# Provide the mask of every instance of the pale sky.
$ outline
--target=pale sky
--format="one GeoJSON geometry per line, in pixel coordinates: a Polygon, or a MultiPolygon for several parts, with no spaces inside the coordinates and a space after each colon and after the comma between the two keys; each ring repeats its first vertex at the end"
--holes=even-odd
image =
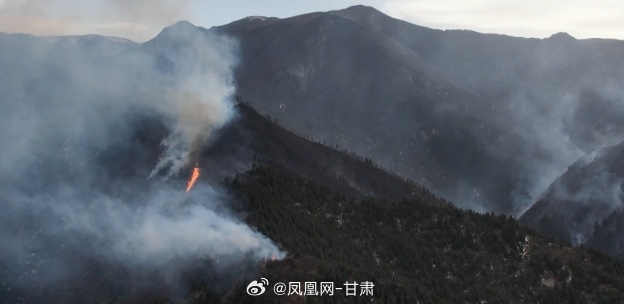
{"type": "Polygon", "coordinates": [[[339,9],[358,4],[371,6],[393,17],[420,25],[438,29],[468,29],[480,32],[505,34],[515,36],[544,38],[558,32],[567,32],[577,38],[612,38],[624,40],[624,3],[619,0],[429,0],[312,0],[289,1],[283,0],[228,0],[224,1],[206,0],[0,0],[0,32],[13,33],[19,32],[40,35],[55,35],[100,34],[127,38],[137,41],[145,41],[155,36],[163,28],[180,20],[188,20],[199,26],[208,27],[225,24],[252,15],[267,16],[283,18],[310,12],[339,9]]]}

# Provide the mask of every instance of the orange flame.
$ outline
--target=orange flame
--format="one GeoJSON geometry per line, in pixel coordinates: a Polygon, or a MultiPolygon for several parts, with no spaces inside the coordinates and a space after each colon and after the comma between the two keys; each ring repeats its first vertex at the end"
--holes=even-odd
{"type": "Polygon", "coordinates": [[[197,180],[200,174],[200,170],[199,167],[196,166],[193,170],[192,176],[188,182],[186,192],[189,192],[197,180]]]}

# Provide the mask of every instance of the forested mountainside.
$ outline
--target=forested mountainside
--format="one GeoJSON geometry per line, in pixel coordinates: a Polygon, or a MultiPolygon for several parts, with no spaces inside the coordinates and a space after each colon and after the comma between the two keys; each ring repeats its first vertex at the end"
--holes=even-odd
{"type": "Polygon", "coordinates": [[[0,34],[0,68],[12,73],[0,73],[0,139],[6,144],[0,152],[0,303],[231,303],[370,302],[371,298],[384,303],[483,303],[611,303],[624,301],[624,263],[588,246],[621,258],[622,98],[624,42],[613,40],[579,40],[562,32],[546,39],[528,39],[461,31],[438,31],[393,19],[369,7],[357,6],[338,11],[313,13],[284,19],[255,17],[208,29],[181,20],[144,44],[105,36],[38,37],[20,34],[0,34]],[[276,296],[271,284],[290,281],[373,282],[375,293],[351,298],[339,292],[333,297],[276,296]],[[257,297],[246,296],[248,283],[267,278],[268,293],[257,297]]]}
{"type": "Polygon", "coordinates": [[[534,205],[520,218],[520,222],[529,226],[544,234],[567,240],[576,245],[585,244],[604,251],[618,257],[622,256],[623,252],[621,235],[622,229],[621,217],[622,211],[622,181],[624,177],[624,144],[621,144],[598,150],[582,158],[569,167],[565,174],[554,181],[538,202],[534,205]]]}
{"type": "MultiPolygon", "coordinates": [[[[624,79],[624,42],[596,39],[578,40],[563,32],[546,39],[529,39],[464,31],[436,30],[394,19],[370,7],[354,6],[343,10],[313,13],[289,18],[247,18],[210,30],[230,35],[239,41],[241,63],[235,74],[239,94],[260,110],[279,120],[285,126],[333,146],[337,145],[371,159],[401,176],[412,179],[451,200],[459,206],[481,211],[491,211],[519,216],[534,203],[553,180],[563,173],[570,164],[593,150],[620,142],[622,138],[623,98],[618,84],[624,79]]],[[[167,40],[165,35],[155,39],[167,40]]]]}
{"type": "MultiPolygon", "coordinates": [[[[223,273],[218,260],[197,258],[189,263],[181,257],[167,262],[163,270],[178,264],[185,265],[174,281],[163,280],[159,270],[147,281],[143,271],[112,261],[94,260],[71,246],[64,253],[83,269],[56,283],[24,287],[18,284],[2,290],[2,298],[34,303],[44,300],[49,303],[77,302],[86,303],[225,303],[370,302],[368,297],[347,297],[338,291],[332,298],[324,297],[277,296],[269,291],[264,296],[250,297],[244,290],[250,281],[264,276],[272,283],[294,281],[332,281],[337,287],[347,281],[374,282],[374,299],[386,303],[415,303],[496,302],[519,303],[528,302],[611,303],[624,298],[624,264],[596,251],[575,248],[538,235],[522,227],[512,217],[478,213],[459,209],[420,186],[416,186],[376,167],[370,162],[305,139],[279,127],[275,122],[245,105],[239,105],[239,117],[222,129],[201,158],[200,165],[203,174],[196,187],[204,187],[216,179],[231,199],[232,211],[252,227],[275,242],[286,254],[284,259],[275,261],[268,258],[260,264],[244,263],[223,273]],[[349,181],[350,172],[367,172],[354,181],[349,181]],[[391,182],[395,184],[391,196],[384,190],[391,182]],[[352,170],[338,172],[333,170],[341,166],[352,170]],[[405,193],[404,198],[398,198],[397,193],[405,193]]],[[[141,120],[134,135],[134,148],[124,151],[125,158],[116,157],[115,148],[94,161],[105,161],[112,175],[122,174],[130,182],[140,170],[123,170],[133,166],[140,168],[151,163],[150,159],[158,157],[158,139],[165,134],[163,126],[153,117],[141,120]]],[[[192,196],[181,203],[180,208],[194,203],[192,196]]],[[[16,265],[8,271],[22,269],[16,265]]]]}
{"type": "MultiPolygon", "coordinates": [[[[596,251],[574,248],[542,237],[522,227],[512,218],[460,210],[422,189],[411,199],[392,201],[371,198],[357,201],[331,191],[315,182],[303,179],[295,173],[258,165],[247,173],[240,175],[230,182],[233,191],[244,200],[249,222],[288,250],[288,256],[280,262],[267,262],[257,277],[265,277],[272,283],[280,282],[331,281],[338,287],[348,281],[371,281],[375,283],[374,298],[384,303],[479,303],[483,301],[507,303],[609,303],[622,301],[622,275],[624,264],[596,251]]],[[[330,299],[321,297],[276,296],[270,292],[265,296],[251,297],[244,294],[245,281],[224,299],[230,303],[293,303],[300,302],[323,303],[329,301],[333,303],[370,302],[368,297],[347,297],[341,292],[330,299]]]]}

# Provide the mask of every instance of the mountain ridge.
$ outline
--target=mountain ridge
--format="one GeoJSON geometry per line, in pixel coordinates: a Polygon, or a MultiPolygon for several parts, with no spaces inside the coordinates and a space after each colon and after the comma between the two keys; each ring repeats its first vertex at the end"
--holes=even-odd
{"type": "MultiPolygon", "coordinates": [[[[44,202],[40,213],[1,214],[2,235],[39,245],[32,252],[61,260],[71,267],[60,280],[54,264],[25,253],[16,256],[28,263],[9,263],[11,256],[0,250],[0,265],[8,265],[0,275],[14,285],[0,288],[0,301],[45,302],[259,303],[349,301],[353,298],[275,297],[270,293],[256,298],[246,295],[247,284],[264,276],[271,282],[319,282],[372,281],[375,285],[375,299],[385,303],[530,302],[616,302],[624,300],[624,263],[601,253],[540,236],[509,216],[509,206],[501,206],[513,191],[524,167],[514,167],[529,157],[551,161],[533,142],[556,138],[547,127],[504,129],[489,118],[498,118],[512,125],[492,107],[518,103],[497,99],[479,100],[500,92],[467,90],[441,78],[458,78],[485,63],[489,53],[440,66],[430,63],[447,42],[469,47],[476,34],[452,32],[451,40],[437,40],[435,48],[415,51],[391,38],[341,17],[319,13],[289,20],[249,19],[226,28],[202,29],[183,22],[164,30],[162,34],[130,51],[99,58],[98,65],[118,68],[131,79],[147,76],[124,66],[138,54],[148,56],[146,71],[174,76],[185,70],[164,54],[174,51],[186,55],[196,39],[230,30],[240,39],[241,65],[235,80],[242,81],[235,117],[208,138],[194,166],[202,172],[191,192],[184,192],[192,168],[186,168],[169,179],[146,178],[161,158],[169,131],[166,118],[139,107],[111,120],[113,143],[52,140],[37,157],[35,179],[28,170],[14,170],[1,177],[28,176],[23,189],[47,189],[64,183],[103,193],[102,200],[91,200],[91,191],[78,199],[80,209],[98,220],[109,198],[128,197],[129,211],[139,210],[137,218],[153,213],[183,216],[196,214],[192,208],[218,196],[212,213],[227,209],[221,217],[238,219],[233,226],[245,226],[284,252],[284,259],[258,261],[246,258],[224,270],[220,253],[193,255],[192,261],[176,257],[152,269],[135,269],[106,255],[109,239],[94,242],[88,234],[65,234],[65,217],[54,212],[59,204],[44,202]],[[475,198],[474,211],[458,209],[426,188],[428,178],[450,189],[465,187],[454,196],[475,198]],[[132,203],[168,187],[175,195],[163,198],[166,208],[150,213],[132,203]],[[56,231],[39,231],[39,216],[50,213],[56,231]],[[413,58],[412,53],[428,59],[423,64],[446,72],[439,79],[413,58]],[[393,173],[396,168],[425,177],[415,183],[393,173]],[[77,174],[87,165],[95,170],[91,179],[77,174]],[[178,271],[167,280],[159,276],[171,267],[178,271]],[[308,130],[317,129],[339,137],[326,138],[308,130]],[[40,275],[53,282],[49,284],[35,284],[40,275]],[[517,146],[529,145],[528,149],[512,154],[517,146]],[[61,241],[53,245],[54,234],[59,233],[61,241]],[[489,149],[497,141],[498,155],[489,149]],[[51,279],[45,276],[48,270],[55,274],[51,279]]],[[[41,99],[54,107],[65,103],[74,87],[64,68],[81,62],[65,53],[35,73],[37,82],[31,82],[25,104],[35,109],[41,99]]],[[[585,102],[592,107],[579,107],[568,100],[556,100],[584,114],[616,113],[612,118],[591,122],[602,127],[584,131],[600,138],[602,128],[608,129],[617,113],[602,96],[587,94],[585,102]]],[[[30,53],[18,48],[0,54],[18,69],[28,67],[30,53]]],[[[496,75],[479,75],[484,78],[515,79],[517,70],[491,65],[496,75]]],[[[580,80],[564,72],[575,71],[556,67],[545,74],[569,76],[556,84],[573,84],[580,80]]],[[[543,45],[535,54],[557,54],[568,49],[543,45]]],[[[94,230],[113,230],[130,219],[124,211],[121,220],[94,230]]],[[[83,116],[101,119],[110,103],[83,116]]],[[[205,235],[203,229],[184,228],[184,235],[205,235]]],[[[16,105],[11,97],[0,99],[0,107],[16,105]]],[[[120,100],[105,87],[104,101],[120,100]]],[[[608,219],[601,228],[608,237],[613,222],[608,219]]],[[[0,89],[11,93],[11,82],[0,81],[0,89]]],[[[87,136],[107,132],[86,128],[87,136]]],[[[462,82],[461,87],[478,87],[478,83],[462,82]]],[[[532,116],[548,112],[539,107],[532,116]]],[[[549,91],[543,95],[557,96],[559,91],[549,91]]],[[[369,303],[370,298],[362,297],[354,300],[369,303]]],[[[220,238],[229,228],[215,232],[220,238]]],[[[219,227],[212,217],[207,224],[219,227]]],[[[558,58],[537,58],[546,62],[558,58]]],[[[177,231],[179,220],[170,228],[177,231]]],[[[88,102],[94,94],[85,94],[88,102]]],[[[500,46],[499,53],[510,46],[500,46]]]]}
{"type": "Polygon", "coordinates": [[[542,197],[525,213],[519,218],[520,222],[544,234],[549,235],[569,241],[576,245],[586,244],[604,251],[618,257],[622,256],[624,252],[619,245],[622,241],[618,233],[621,229],[621,211],[624,206],[621,190],[621,182],[624,178],[624,165],[621,160],[624,150],[624,142],[620,144],[598,150],[588,155],[571,165],[563,175],[556,179],[542,197]]]}
{"type": "Polygon", "coordinates": [[[430,29],[391,18],[372,8],[357,6],[343,10],[310,14],[252,24],[242,18],[235,25],[215,27],[215,31],[233,36],[240,42],[242,63],[236,74],[239,95],[254,102],[254,107],[279,119],[285,126],[331,144],[346,147],[432,189],[463,207],[521,215],[548,186],[569,164],[590,151],[622,140],[621,106],[622,95],[616,91],[616,80],[624,77],[618,66],[624,66],[624,59],[619,55],[620,43],[556,38],[562,35],[542,39],[520,38],[467,31],[444,31],[430,29]],[[615,60],[604,60],[599,54],[604,54],[615,60]]]}

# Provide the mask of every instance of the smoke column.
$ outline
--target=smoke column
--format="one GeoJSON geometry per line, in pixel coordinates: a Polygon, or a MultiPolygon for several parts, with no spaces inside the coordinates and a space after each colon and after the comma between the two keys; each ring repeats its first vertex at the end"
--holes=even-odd
{"type": "Polygon", "coordinates": [[[5,73],[0,74],[0,139],[4,145],[0,152],[0,201],[3,210],[0,216],[0,280],[0,299],[22,300],[39,287],[63,283],[71,278],[88,279],[102,263],[122,266],[132,273],[147,274],[157,271],[166,282],[193,261],[205,260],[213,265],[214,273],[235,276],[240,265],[253,264],[275,255],[280,259],[285,255],[271,241],[238,219],[229,206],[231,199],[218,188],[200,180],[191,193],[185,193],[185,176],[175,179],[180,170],[198,159],[200,151],[210,137],[234,115],[233,105],[229,97],[234,89],[232,71],[237,61],[237,42],[184,22],[166,29],[153,40],[129,49],[122,45],[113,57],[86,51],[81,41],[52,40],[23,35],[0,35],[0,43],[5,51],[0,54],[0,66],[5,73]],[[170,178],[146,178],[151,175],[170,178]]]}

